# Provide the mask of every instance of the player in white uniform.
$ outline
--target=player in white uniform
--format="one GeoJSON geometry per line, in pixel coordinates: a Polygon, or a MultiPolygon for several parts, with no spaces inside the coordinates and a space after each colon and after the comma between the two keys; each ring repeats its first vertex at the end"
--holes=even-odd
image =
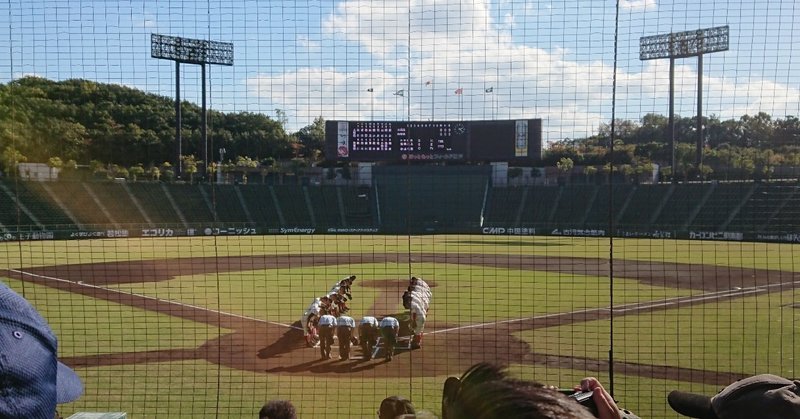
{"type": "Polygon", "coordinates": [[[320,313],[321,298],[315,298],[303,314],[300,320],[303,331],[304,336],[309,336],[309,330],[308,326],[310,322],[314,321],[314,319],[319,317],[320,313]]]}
{"type": "Polygon", "coordinates": [[[420,278],[411,276],[409,290],[410,302],[409,300],[410,319],[411,317],[410,326],[413,336],[409,343],[409,349],[419,349],[421,346],[421,342],[432,293],[428,284],[420,278]]]}

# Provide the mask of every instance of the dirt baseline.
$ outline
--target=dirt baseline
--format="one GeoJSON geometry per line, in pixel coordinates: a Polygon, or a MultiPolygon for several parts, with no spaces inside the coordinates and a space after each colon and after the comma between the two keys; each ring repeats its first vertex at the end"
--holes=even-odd
{"type": "MultiPolygon", "coordinates": [[[[428,322],[422,350],[400,352],[391,363],[380,360],[363,361],[358,348],[351,360],[321,360],[317,350],[304,347],[301,330],[281,325],[121,292],[103,287],[111,284],[167,281],[176,276],[305,266],[321,266],[368,263],[430,263],[471,265],[605,277],[609,275],[612,267],[608,259],[543,256],[423,253],[409,256],[401,254],[320,254],[168,259],[50,266],[6,271],[7,276],[67,291],[234,330],[193,349],[176,349],[70,357],[63,360],[72,367],[84,367],[198,359],[240,370],[287,374],[320,374],[380,377],[419,377],[461,373],[476,362],[519,363],[594,371],[608,370],[607,360],[532,353],[528,344],[514,337],[515,332],[582,322],[609,317],[610,310],[600,309],[469,326],[452,325],[428,322]]],[[[731,290],[782,283],[781,291],[798,285],[799,273],[772,270],[628,260],[613,260],[614,277],[635,280],[652,285],[690,289],[706,292],[731,290]]],[[[722,385],[742,377],[732,373],[615,362],[614,370],[623,374],[722,385]]],[[[407,282],[405,278],[359,280],[356,285],[381,289],[370,312],[381,316],[391,314],[407,282]]],[[[626,310],[625,315],[676,307],[699,302],[678,299],[668,306],[641,306],[626,310]]],[[[434,290],[434,303],[431,310],[436,310],[436,283],[428,281],[434,290]]],[[[719,299],[739,298],[739,294],[733,293],[719,299]]]]}

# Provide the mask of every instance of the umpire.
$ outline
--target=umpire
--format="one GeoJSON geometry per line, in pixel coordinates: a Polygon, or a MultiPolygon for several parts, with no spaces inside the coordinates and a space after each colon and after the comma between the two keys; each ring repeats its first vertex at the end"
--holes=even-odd
{"type": "Polygon", "coordinates": [[[372,316],[364,316],[360,321],[358,328],[358,337],[363,353],[364,359],[369,360],[372,358],[372,352],[377,343],[378,331],[378,326],[379,324],[376,318],[372,316]]]}
{"type": "Polygon", "coordinates": [[[345,360],[349,359],[349,355],[351,344],[352,333],[356,326],[353,318],[342,314],[336,321],[337,329],[337,335],[339,342],[339,347],[340,359],[345,360]]]}

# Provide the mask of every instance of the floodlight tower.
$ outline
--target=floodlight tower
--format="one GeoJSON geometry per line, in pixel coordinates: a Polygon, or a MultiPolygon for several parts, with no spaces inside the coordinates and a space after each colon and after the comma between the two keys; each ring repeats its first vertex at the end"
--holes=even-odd
{"type": "Polygon", "coordinates": [[[698,57],[697,110],[697,128],[698,134],[696,148],[696,164],[699,165],[702,161],[703,136],[702,119],[702,88],[703,54],[723,51],[727,51],[729,47],[729,26],[721,26],[712,28],[650,36],[640,38],[640,61],[665,58],[670,58],[669,77],[669,144],[671,152],[671,165],[674,177],[675,169],[675,157],[674,96],[674,63],[676,58],[698,57]]]}
{"type": "Polygon", "coordinates": [[[208,167],[207,112],[206,105],[206,64],[213,64],[233,66],[233,44],[221,42],[186,38],[155,34],[151,34],[151,57],[175,61],[176,67],[176,99],[175,103],[176,117],[176,139],[177,145],[176,176],[180,176],[182,171],[181,105],[180,100],[180,63],[197,64],[201,65],[202,101],[202,113],[201,136],[203,140],[203,151],[202,155],[205,172],[208,167]]]}

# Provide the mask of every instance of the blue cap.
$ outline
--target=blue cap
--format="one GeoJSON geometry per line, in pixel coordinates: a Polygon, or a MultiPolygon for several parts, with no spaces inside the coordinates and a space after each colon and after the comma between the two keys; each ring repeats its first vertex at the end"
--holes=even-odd
{"type": "Polygon", "coordinates": [[[45,320],[33,307],[30,303],[0,281],[0,375],[4,378],[0,390],[0,417],[53,418],[56,410],[56,404],[69,402],[78,398],[83,393],[83,387],[80,379],[75,372],[57,360],[57,338],[45,320]]]}

